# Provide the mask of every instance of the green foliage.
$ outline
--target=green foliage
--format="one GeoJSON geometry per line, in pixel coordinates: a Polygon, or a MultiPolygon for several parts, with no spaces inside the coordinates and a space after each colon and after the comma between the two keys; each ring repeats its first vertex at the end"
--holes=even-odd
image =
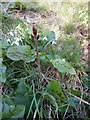
{"type": "Polygon", "coordinates": [[[64,73],[70,73],[71,75],[75,75],[76,73],[74,69],[70,64],[71,63],[66,62],[65,59],[53,59],[55,60],[50,60],[50,61],[54,66],[54,67],[58,69],[59,72],[64,73]]]}
{"type": "Polygon", "coordinates": [[[52,42],[54,42],[56,40],[55,33],[54,31],[47,30],[45,31],[43,33],[43,30],[38,41],[38,46],[40,51],[42,52],[43,50],[43,52],[48,54],[52,52],[50,51],[53,51],[52,44],[51,46],[52,42]]]}
{"type": "Polygon", "coordinates": [[[59,84],[60,83],[54,80],[52,82],[48,84],[47,89],[48,93],[49,93],[54,96],[54,97],[57,101],[59,105],[66,101],[66,99],[61,87],[61,85],[59,84]]]}
{"type": "Polygon", "coordinates": [[[25,9],[27,8],[27,7],[24,2],[17,2],[19,1],[15,2],[14,6],[14,10],[15,8],[18,9],[22,9],[20,8],[25,9]]]}
{"type": "MultiPolygon", "coordinates": [[[[37,28],[37,32],[39,29],[40,33],[39,34],[40,36],[38,40],[38,46],[40,62],[41,72],[41,76],[39,76],[37,66],[37,59],[36,55],[35,42],[33,38],[30,36],[33,34],[31,24],[27,24],[26,20],[21,21],[21,20],[16,21],[12,20],[10,16],[8,18],[7,14],[2,16],[3,24],[3,28],[2,30],[5,35],[0,41],[0,76],[2,77],[1,81],[3,86],[2,94],[3,92],[2,104],[0,100],[0,111],[2,107],[2,111],[3,109],[2,115],[5,120],[5,118],[14,119],[12,118],[21,119],[19,118],[26,119],[47,119],[47,117],[51,118],[55,118],[55,115],[59,116],[63,119],[64,117],[68,118],[68,115],[72,115],[70,117],[76,119],[84,113],[86,108],[83,103],[87,104],[86,100],[88,95],[84,92],[82,97],[83,88],[88,90],[88,79],[87,75],[84,75],[83,70],[83,66],[81,63],[81,57],[80,53],[81,49],[81,46],[77,44],[78,42],[76,38],[68,35],[66,35],[66,41],[60,37],[57,42],[56,41],[56,36],[54,30],[52,31],[49,29],[44,30],[43,28],[40,32],[39,27],[38,25],[37,28]],[[73,82],[77,83],[77,81],[80,81],[80,85],[81,90],[77,90],[73,89],[75,86],[72,82],[73,82]],[[57,74],[60,74],[62,78],[60,80],[57,76],[57,74]],[[59,52],[58,47],[60,43],[61,45],[61,49],[59,52]],[[53,42],[56,42],[58,45],[53,45],[53,42]],[[68,94],[68,90],[72,95],[68,94]],[[82,111],[78,111],[79,107],[82,111]],[[80,104],[80,100],[81,102],[81,107],[80,104]],[[11,22],[12,21],[12,24],[10,24],[11,22]],[[4,28],[7,27],[7,29],[4,28]],[[74,78],[77,77],[77,79],[74,78]],[[13,28],[12,26],[13,23],[13,28]],[[64,88],[63,86],[64,83],[64,88]]],[[[21,2],[15,2],[17,3],[10,5],[12,6],[7,9],[11,10],[16,8],[19,9],[22,5],[22,9],[26,9],[28,7],[29,10],[29,6],[25,4],[27,3],[21,2]]],[[[69,34],[74,32],[74,28],[73,24],[69,23],[71,24],[67,24],[64,31],[64,35],[69,34]]],[[[34,11],[40,10],[38,5],[36,1],[36,3],[32,2],[31,4],[30,2],[31,8],[30,9],[34,11]]],[[[81,16],[81,20],[83,20],[86,15],[86,13],[81,16]]],[[[65,10],[67,15],[68,15],[67,8],[65,10]]],[[[85,18],[86,22],[87,24],[87,17],[85,18]]],[[[81,12],[84,13],[84,11],[81,12]]]]}
{"type": "Polygon", "coordinates": [[[23,118],[25,111],[25,107],[22,105],[18,105],[13,112],[11,119],[12,118],[23,118]]]}
{"type": "Polygon", "coordinates": [[[77,45],[78,40],[77,42],[76,38],[72,38],[68,37],[67,36],[66,41],[63,42],[63,40],[60,40],[60,44],[62,44],[62,45],[61,49],[60,54],[62,57],[63,58],[65,58],[65,60],[70,62],[74,67],[75,65],[75,68],[80,68],[81,62],[80,64],[81,58],[82,56],[80,54],[81,50],[81,46],[79,45],[77,45]]]}
{"type": "Polygon", "coordinates": [[[36,0],[30,0],[30,3],[27,4],[26,2],[27,9],[28,9],[35,12],[44,12],[49,11],[48,8],[49,8],[48,3],[44,2],[40,2],[36,0]]]}
{"type": "Polygon", "coordinates": [[[15,105],[11,105],[7,104],[7,103],[4,99],[2,105],[2,111],[3,109],[2,114],[2,118],[23,118],[25,111],[25,107],[22,105],[17,105],[15,108],[15,105]]]}
{"type": "Polygon", "coordinates": [[[31,0],[28,2],[29,1],[19,2],[21,1],[13,2],[9,7],[9,9],[14,9],[23,10],[28,9],[35,12],[37,11],[38,12],[44,11],[48,11],[47,7],[48,9],[48,4],[47,3],[43,3],[39,2],[36,0],[31,0]]]}
{"type": "Polygon", "coordinates": [[[73,33],[75,29],[73,24],[69,23],[71,24],[67,24],[64,29],[66,29],[63,31],[67,34],[73,33]]]}
{"type": "Polygon", "coordinates": [[[79,104],[79,100],[77,100],[77,99],[72,97],[72,98],[69,99],[69,101],[70,105],[76,109],[77,105],[79,104]]]}
{"type": "Polygon", "coordinates": [[[16,93],[20,94],[24,94],[28,93],[29,89],[28,88],[25,84],[25,81],[24,80],[20,80],[20,81],[16,90],[16,93]]]}
{"type": "Polygon", "coordinates": [[[80,8],[77,7],[77,8],[74,13],[73,16],[73,22],[81,22],[86,28],[88,24],[88,4],[83,5],[85,4],[84,3],[80,3],[80,8]]]}
{"type": "Polygon", "coordinates": [[[51,31],[46,31],[45,33],[44,31],[44,36],[46,36],[48,42],[45,44],[44,48],[46,48],[51,42],[55,41],[55,32],[51,31]]]}
{"type": "Polygon", "coordinates": [[[31,56],[31,50],[30,46],[25,45],[23,46],[17,45],[19,46],[14,46],[13,48],[13,46],[8,48],[7,53],[6,52],[7,57],[11,59],[12,60],[25,60],[26,62],[30,62],[31,56]]]}
{"type": "Polygon", "coordinates": [[[1,70],[2,75],[1,82],[4,83],[6,82],[6,67],[3,63],[2,65],[1,70]]]}
{"type": "Polygon", "coordinates": [[[10,45],[6,39],[2,39],[2,45],[1,43],[0,47],[4,49],[6,48],[7,49],[10,45]]]}
{"type": "Polygon", "coordinates": [[[7,33],[8,29],[9,31],[11,27],[11,18],[8,16],[3,16],[3,14],[0,18],[0,19],[2,22],[2,31],[5,33],[7,33]],[[7,26],[7,27],[6,28],[6,26],[7,26]]]}

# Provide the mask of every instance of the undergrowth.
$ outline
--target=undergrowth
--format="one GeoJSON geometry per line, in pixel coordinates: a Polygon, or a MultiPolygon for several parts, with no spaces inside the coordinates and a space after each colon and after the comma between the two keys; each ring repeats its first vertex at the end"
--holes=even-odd
{"type": "Polygon", "coordinates": [[[39,25],[35,25],[28,24],[26,20],[17,20],[17,23],[11,16],[7,17],[6,14],[2,14],[2,29],[3,35],[0,41],[0,65],[1,69],[0,70],[1,80],[2,84],[1,85],[2,101],[0,101],[0,108],[2,108],[2,118],[5,119],[30,119],[28,120],[37,119],[49,119],[53,118],[65,120],[72,119],[89,119],[89,112],[90,106],[89,99],[89,93],[88,80],[89,82],[88,73],[88,69],[86,65],[86,61],[82,59],[83,45],[82,47],[83,42],[79,43],[76,36],[71,35],[75,31],[71,32],[74,28],[73,24],[67,24],[64,30],[64,35],[66,35],[64,39],[61,35],[56,42],[56,37],[55,32],[48,29],[45,32],[42,28],[41,30],[39,25]]]}

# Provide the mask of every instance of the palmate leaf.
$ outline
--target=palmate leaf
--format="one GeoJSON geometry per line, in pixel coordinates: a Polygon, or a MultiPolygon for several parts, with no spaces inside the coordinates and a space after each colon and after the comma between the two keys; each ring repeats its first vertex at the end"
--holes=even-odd
{"type": "Polygon", "coordinates": [[[75,75],[76,73],[74,69],[69,62],[65,61],[65,59],[53,59],[55,60],[50,60],[50,61],[53,65],[54,67],[58,69],[59,72],[64,73],[68,73],[72,75],[75,75]]]}
{"type": "Polygon", "coordinates": [[[19,45],[17,46],[12,46],[8,48],[7,52],[6,56],[7,54],[7,57],[13,60],[19,61],[17,60],[23,60],[27,62],[30,62],[31,58],[31,47],[27,45],[22,45],[24,46],[19,45]]]}

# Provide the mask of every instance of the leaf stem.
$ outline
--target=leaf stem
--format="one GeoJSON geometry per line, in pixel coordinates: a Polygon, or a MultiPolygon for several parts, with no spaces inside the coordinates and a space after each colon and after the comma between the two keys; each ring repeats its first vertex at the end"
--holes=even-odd
{"type": "Polygon", "coordinates": [[[39,76],[41,76],[40,71],[41,71],[40,68],[40,63],[38,50],[37,38],[34,34],[34,38],[36,49],[36,53],[37,57],[38,67],[39,76]]]}

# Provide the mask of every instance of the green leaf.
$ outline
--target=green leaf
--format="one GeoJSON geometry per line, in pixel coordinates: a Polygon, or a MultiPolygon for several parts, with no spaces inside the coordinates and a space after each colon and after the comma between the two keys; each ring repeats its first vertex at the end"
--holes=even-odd
{"type": "Polygon", "coordinates": [[[3,39],[2,42],[2,48],[8,48],[6,47],[10,46],[6,39],[3,39]]]}
{"type": "Polygon", "coordinates": [[[47,56],[49,60],[56,59],[60,58],[60,56],[56,54],[48,54],[47,56]]]}
{"type": "Polygon", "coordinates": [[[36,49],[32,49],[31,54],[31,62],[35,61],[36,57],[36,49]]]}
{"type": "Polygon", "coordinates": [[[50,60],[50,61],[53,65],[56,69],[57,68],[59,72],[64,73],[68,73],[72,75],[75,75],[76,73],[74,69],[71,65],[71,64],[66,61],[64,60],[66,59],[53,59],[55,60],[50,60]]]}
{"type": "Polygon", "coordinates": [[[8,104],[6,100],[6,99],[2,101],[4,102],[0,102],[0,105],[3,111],[2,114],[2,118],[9,118],[7,119],[14,118],[22,118],[24,115],[25,110],[25,106],[21,105],[17,105],[15,108],[15,105],[11,104],[13,105],[8,104]]]}
{"type": "Polygon", "coordinates": [[[76,109],[77,105],[79,104],[79,100],[75,98],[71,97],[73,98],[69,98],[69,104],[76,109]]]}
{"type": "Polygon", "coordinates": [[[25,106],[21,105],[20,105],[16,106],[16,108],[14,110],[11,118],[23,118],[25,111],[25,106]]]}
{"type": "Polygon", "coordinates": [[[23,10],[24,8],[25,10],[26,6],[25,3],[23,1],[21,2],[17,1],[16,3],[15,1],[15,8],[16,6],[19,10],[20,8],[21,5],[23,10]]]}
{"type": "Polygon", "coordinates": [[[48,93],[44,92],[43,95],[44,99],[49,100],[52,105],[56,106],[57,105],[56,101],[54,97],[48,93]]]}
{"type": "Polygon", "coordinates": [[[29,90],[24,81],[25,80],[21,80],[18,85],[16,92],[17,93],[24,94],[28,93],[29,90]]]}
{"type": "Polygon", "coordinates": [[[46,37],[48,41],[49,42],[45,45],[44,49],[45,48],[52,42],[55,41],[55,32],[53,31],[47,31],[44,33],[44,37],[45,35],[46,37]]]}
{"type": "Polygon", "coordinates": [[[71,93],[72,94],[73,94],[79,97],[81,96],[81,92],[79,91],[73,90],[72,88],[71,93]]]}
{"type": "Polygon", "coordinates": [[[39,53],[39,57],[41,61],[46,62],[44,63],[48,62],[48,59],[46,54],[44,53],[39,53]]]}
{"type": "Polygon", "coordinates": [[[2,118],[11,118],[11,115],[13,114],[11,114],[13,111],[15,107],[15,105],[9,106],[3,99],[4,104],[2,104],[3,109],[4,111],[2,113],[2,118]]]}
{"type": "Polygon", "coordinates": [[[31,58],[31,47],[27,45],[22,45],[24,46],[19,45],[18,46],[14,46],[13,48],[13,46],[8,48],[7,52],[6,56],[7,54],[7,57],[13,60],[19,61],[17,60],[23,60],[27,62],[30,62],[31,58]]]}
{"type": "Polygon", "coordinates": [[[53,31],[51,31],[49,32],[47,37],[49,41],[55,41],[55,32],[53,31]]]}
{"type": "Polygon", "coordinates": [[[46,36],[48,40],[49,41],[55,41],[55,32],[53,31],[46,30],[48,31],[44,32],[44,36],[46,36]]]}
{"type": "Polygon", "coordinates": [[[25,107],[25,112],[27,113],[32,100],[32,96],[25,95],[21,94],[16,94],[14,98],[16,105],[24,105],[25,107]]]}
{"type": "Polygon", "coordinates": [[[2,70],[0,70],[2,74],[2,77],[1,82],[5,83],[6,81],[6,67],[3,63],[1,69],[2,70]]]}
{"type": "Polygon", "coordinates": [[[58,104],[61,104],[61,102],[65,102],[66,100],[65,95],[63,93],[60,83],[57,81],[53,80],[52,82],[47,85],[47,92],[54,96],[57,101],[58,104]]]}

